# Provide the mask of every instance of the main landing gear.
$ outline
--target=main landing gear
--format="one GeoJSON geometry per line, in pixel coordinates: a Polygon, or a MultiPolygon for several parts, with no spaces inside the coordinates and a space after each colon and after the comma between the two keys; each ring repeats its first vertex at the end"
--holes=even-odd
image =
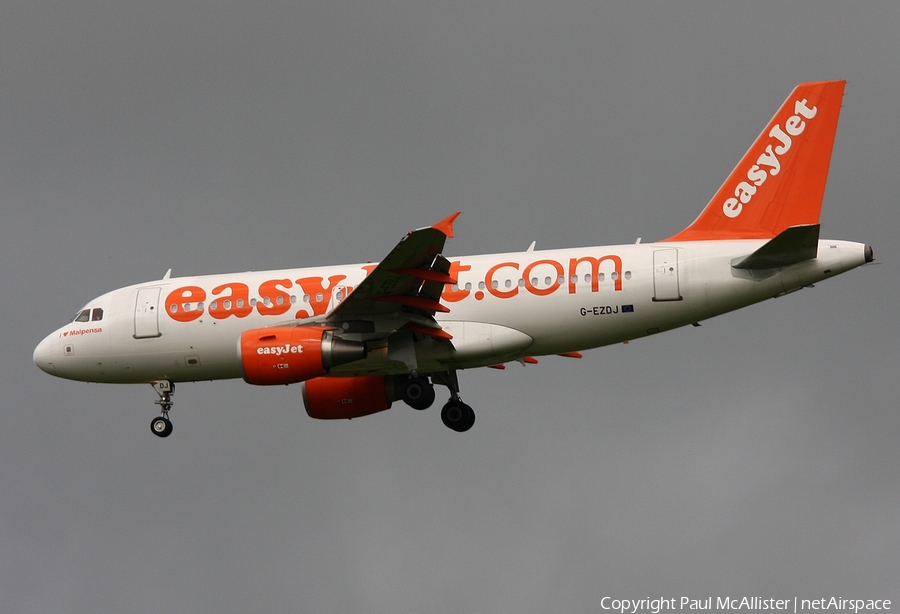
{"type": "Polygon", "coordinates": [[[153,386],[160,398],[154,402],[161,407],[161,415],[151,422],[151,431],[159,437],[164,438],[169,436],[173,429],[172,424],[168,417],[168,412],[171,410],[173,403],[171,398],[174,391],[174,383],[167,380],[152,382],[153,386]]]}
{"type": "Polygon", "coordinates": [[[475,414],[473,409],[468,405],[460,400],[457,395],[457,398],[451,398],[443,407],[441,411],[441,418],[445,426],[457,432],[464,432],[468,430],[473,426],[475,419],[475,414]]]}
{"type": "Polygon", "coordinates": [[[433,386],[426,377],[416,376],[412,376],[404,382],[401,387],[400,394],[403,401],[411,407],[417,410],[425,410],[433,404],[436,395],[433,386]]]}
{"type": "MultiPolygon", "coordinates": [[[[473,409],[459,398],[459,388],[457,375],[455,370],[446,372],[432,373],[431,378],[435,384],[447,386],[450,391],[450,398],[441,411],[441,418],[445,426],[457,432],[465,432],[473,426],[475,419],[475,414],[473,409]]],[[[400,396],[405,403],[417,410],[423,410],[431,406],[435,399],[434,385],[425,377],[414,375],[402,383],[400,389],[400,396]]]]}

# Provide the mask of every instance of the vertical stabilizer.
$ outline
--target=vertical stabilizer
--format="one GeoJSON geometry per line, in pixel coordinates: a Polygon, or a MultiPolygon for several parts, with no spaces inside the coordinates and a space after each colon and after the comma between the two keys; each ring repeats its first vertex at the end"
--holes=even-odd
{"type": "Polygon", "coordinates": [[[763,238],[772,238],[791,226],[818,224],[819,218],[844,89],[845,81],[802,83],[790,95],[697,219],[690,226],[665,241],[682,241],[763,238]]]}

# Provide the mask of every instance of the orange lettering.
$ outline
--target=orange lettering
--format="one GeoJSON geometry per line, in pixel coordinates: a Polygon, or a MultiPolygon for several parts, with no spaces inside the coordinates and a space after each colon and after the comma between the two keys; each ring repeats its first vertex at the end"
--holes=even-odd
{"type": "Polygon", "coordinates": [[[575,258],[570,259],[569,272],[569,285],[568,289],[570,294],[576,293],[576,284],[573,279],[577,274],[577,268],[580,263],[587,262],[591,264],[591,292],[599,292],[599,269],[602,262],[608,260],[614,263],[616,275],[615,278],[615,291],[622,291],[622,262],[620,257],[615,255],[607,255],[598,259],[591,256],[585,256],[577,259],[575,258]]]}
{"type": "Polygon", "coordinates": [[[198,319],[204,313],[198,309],[187,311],[181,306],[185,303],[199,303],[205,301],[207,296],[205,291],[200,286],[187,286],[172,291],[167,297],[165,303],[165,307],[166,311],[172,319],[182,322],[189,322],[198,319]]]}
{"type": "Polygon", "coordinates": [[[216,319],[224,319],[232,315],[241,318],[248,316],[253,309],[249,302],[249,289],[247,285],[242,283],[234,282],[221,285],[212,290],[213,295],[217,298],[209,305],[209,314],[216,319]],[[223,297],[217,296],[222,292],[226,290],[230,290],[231,294],[223,297]]]}
{"type": "Polygon", "coordinates": [[[262,315],[280,315],[285,313],[289,310],[291,306],[289,293],[279,288],[280,285],[285,288],[289,288],[293,285],[290,279],[277,279],[263,282],[259,287],[259,291],[261,299],[256,306],[258,312],[262,315]]]}
{"type": "MultiPolygon", "coordinates": [[[[446,284],[440,299],[449,302],[457,302],[464,299],[470,294],[470,290],[452,289],[452,285],[446,284]]],[[[458,261],[453,261],[449,271],[450,276],[458,280],[458,273],[462,271],[468,271],[472,268],[470,265],[463,265],[458,261]]]]}
{"type": "MultiPolygon", "coordinates": [[[[319,315],[323,315],[326,311],[331,298],[331,292],[326,290],[323,285],[323,277],[310,277],[296,280],[296,283],[301,286],[305,294],[309,296],[310,306],[313,313],[310,314],[307,309],[301,309],[295,314],[295,318],[304,318],[319,315]]],[[[329,288],[333,288],[337,283],[346,278],[346,275],[334,275],[329,277],[329,288]]]]}
{"type": "Polygon", "coordinates": [[[564,273],[563,267],[559,262],[552,260],[539,260],[528,265],[523,272],[524,284],[525,288],[530,292],[538,296],[546,296],[556,291],[560,287],[559,279],[564,273]],[[548,264],[552,266],[556,269],[556,275],[554,275],[552,283],[546,289],[540,289],[534,286],[530,278],[532,269],[537,266],[544,264],[548,264]]]}
{"type": "Polygon", "coordinates": [[[486,274],[485,279],[486,289],[493,295],[499,298],[510,298],[518,294],[518,285],[513,286],[512,290],[506,291],[502,291],[493,287],[493,276],[495,272],[501,268],[507,267],[511,267],[517,270],[519,266],[518,263],[508,262],[504,262],[491,267],[486,274]]]}

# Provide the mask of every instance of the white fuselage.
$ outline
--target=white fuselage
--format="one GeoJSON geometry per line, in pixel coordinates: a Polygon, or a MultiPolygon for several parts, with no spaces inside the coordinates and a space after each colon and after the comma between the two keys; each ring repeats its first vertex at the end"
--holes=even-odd
{"type": "MultiPolygon", "coordinates": [[[[525,357],[572,352],[630,340],[679,327],[798,289],[866,263],[865,244],[820,239],[817,258],[789,266],[757,272],[732,268],[732,261],[756,251],[766,240],[718,240],[625,245],[470,256],[450,260],[458,284],[446,287],[440,302],[451,310],[435,316],[444,330],[452,336],[452,345],[426,336],[414,343],[418,370],[424,373],[491,365],[525,357]]],[[[84,310],[102,310],[100,319],[73,322],[48,335],[35,350],[34,360],[43,370],[60,377],[90,382],[139,383],[166,380],[175,382],[235,378],[242,375],[237,346],[242,331],[324,318],[374,267],[369,264],[163,279],[115,290],[88,303],[84,310]]],[[[334,375],[402,373],[407,367],[375,342],[367,358],[332,369],[334,375]]],[[[348,332],[347,336],[367,340],[391,333],[391,318],[382,318],[372,334],[348,332]]]]}

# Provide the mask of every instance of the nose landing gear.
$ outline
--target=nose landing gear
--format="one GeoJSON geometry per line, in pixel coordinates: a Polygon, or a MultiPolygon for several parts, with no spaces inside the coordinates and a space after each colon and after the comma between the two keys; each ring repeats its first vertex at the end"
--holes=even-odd
{"type": "Polygon", "coordinates": [[[151,432],[161,438],[167,437],[171,434],[173,427],[171,422],[168,417],[168,413],[171,409],[173,404],[171,396],[174,392],[174,385],[171,381],[165,380],[152,382],[153,386],[160,398],[154,402],[160,406],[161,415],[151,421],[151,432]]]}

